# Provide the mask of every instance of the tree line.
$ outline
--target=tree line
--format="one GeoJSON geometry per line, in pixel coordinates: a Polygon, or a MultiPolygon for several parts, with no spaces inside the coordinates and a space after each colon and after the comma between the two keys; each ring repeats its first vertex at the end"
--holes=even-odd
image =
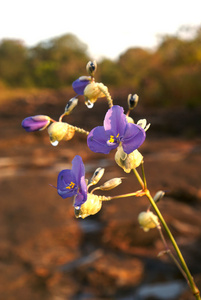
{"type": "MultiPolygon", "coordinates": [[[[193,38],[189,39],[184,39],[177,35],[171,36],[163,36],[156,49],[152,50],[141,48],[129,48],[125,53],[121,54],[117,60],[104,59],[99,63],[97,76],[96,77],[97,81],[102,81],[105,85],[118,90],[129,90],[140,95],[145,103],[151,106],[160,104],[160,106],[169,105],[179,105],[196,106],[201,104],[201,86],[200,82],[201,74],[201,28],[197,28],[193,38]]],[[[22,41],[9,39],[3,39],[0,43],[0,87],[3,86],[10,88],[20,87],[27,88],[35,87],[40,88],[49,88],[58,89],[64,87],[70,86],[75,79],[82,75],[86,75],[85,66],[87,61],[92,59],[88,56],[87,45],[82,42],[73,34],[67,34],[62,36],[43,41],[34,47],[26,47],[22,41]]]]}

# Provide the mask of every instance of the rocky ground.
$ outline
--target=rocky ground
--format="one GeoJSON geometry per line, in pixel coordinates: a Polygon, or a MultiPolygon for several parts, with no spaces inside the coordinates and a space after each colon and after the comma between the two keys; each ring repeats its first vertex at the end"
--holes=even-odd
{"type": "MultiPolygon", "coordinates": [[[[40,96],[30,96],[3,103],[0,107],[0,123],[1,127],[0,144],[0,186],[1,194],[0,239],[0,300],[62,300],[70,299],[74,300],[93,299],[146,300],[150,299],[187,300],[193,299],[185,281],[177,268],[166,254],[158,257],[164,247],[156,229],[145,233],[138,225],[137,217],[140,212],[146,210],[149,205],[147,198],[126,198],[105,202],[101,211],[96,215],[83,220],[75,218],[71,199],[64,200],[58,196],[57,191],[51,185],[56,185],[58,172],[65,168],[70,168],[73,157],[78,154],[82,157],[86,167],[86,178],[90,178],[96,168],[100,166],[106,169],[102,182],[114,177],[125,177],[121,186],[107,193],[107,195],[116,195],[135,191],[140,188],[133,173],[125,174],[114,162],[114,151],[107,156],[93,153],[86,147],[86,138],[78,133],[71,141],[60,143],[56,148],[50,145],[47,131],[28,133],[21,128],[21,120],[30,115],[45,114],[58,119],[71,95],[67,96],[62,93],[49,92],[40,96]]],[[[152,124],[147,134],[147,139],[140,149],[144,157],[148,187],[153,195],[159,190],[163,190],[167,193],[159,205],[160,209],[178,243],[197,284],[201,288],[201,162],[201,127],[200,123],[201,109],[191,110],[163,109],[146,109],[139,105],[134,116],[136,120],[146,117],[152,124]]],[[[101,99],[92,110],[88,110],[82,101],[71,115],[65,119],[69,123],[89,130],[95,126],[101,125],[108,104],[101,99]]],[[[125,106],[122,100],[118,99],[118,104],[125,106]]],[[[172,248],[168,240],[168,246],[172,248]]]]}

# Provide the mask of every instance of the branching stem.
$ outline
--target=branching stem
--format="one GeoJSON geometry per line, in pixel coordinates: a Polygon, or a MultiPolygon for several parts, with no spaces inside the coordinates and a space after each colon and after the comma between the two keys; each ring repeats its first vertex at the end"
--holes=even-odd
{"type": "Polygon", "coordinates": [[[196,300],[201,300],[200,295],[200,293],[189,270],[178,246],[173,236],[157,206],[151,195],[149,189],[148,191],[147,186],[145,190],[146,183],[144,171],[144,167],[143,170],[143,181],[136,169],[133,170],[136,177],[141,186],[144,191],[144,193],[149,200],[159,219],[171,242],[176,252],[182,267],[182,268],[186,275],[188,283],[194,296],[196,300]]]}

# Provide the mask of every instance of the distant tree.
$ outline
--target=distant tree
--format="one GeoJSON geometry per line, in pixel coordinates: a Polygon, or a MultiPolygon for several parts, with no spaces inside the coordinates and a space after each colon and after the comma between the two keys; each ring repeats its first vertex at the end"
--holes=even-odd
{"type": "Polygon", "coordinates": [[[71,34],[67,34],[60,37],[54,38],[40,43],[35,47],[30,49],[29,54],[30,60],[30,66],[33,72],[34,81],[37,86],[44,87],[49,87],[56,88],[69,85],[76,78],[85,67],[83,67],[88,59],[86,52],[88,47],[83,43],[75,36],[71,34]]]}
{"type": "Polygon", "coordinates": [[[100,81],[107,85],[112,86],[121,86],[123,83],[123,76],[121,70],[116,62],[108,59],[103,59],[99,66],[100,72],[100,81]]]}
{"type": "Polygon", "coordinates": [[[4,39],[0,42],[0,77],[2,81],[8,85],[13,86],[20,86],[24,84],[25,84],[26,80],[27,70],[26,68],[27,50],[22,41],[18,40],[4,39]]]}
{"type": "Polygon", "coordinates": [[[124,86],[134,87],[132,88],[137,89],[139,86],[141,81],[146,79],[147,73],[147,68],[151,55],[151,53],[147,50],[137,47],[139,48],[131,48],[129,49],[119,57],[118,64],[118,65],[121,70],[124,80],[123,82],[124,86]]]}

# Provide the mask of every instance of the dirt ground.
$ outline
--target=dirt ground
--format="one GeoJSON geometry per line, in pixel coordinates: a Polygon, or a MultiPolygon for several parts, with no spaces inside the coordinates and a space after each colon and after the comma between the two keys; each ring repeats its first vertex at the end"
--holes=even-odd
{"type": "MultiPolygon", "coordinates": [[[[21,128],[21,121],[28,116],[38,114],[46,114],[57,120],[71,95],[67,96],[63,93],[49,92],[39,97],[18,98],[0,105],[0,170],[1,212],[0,221],[0,300],[20,300],[113,299],[134,299],[138,300],[159,299],[170,299],[189,300],[193,299],[184,278],[167,254],[157,256],[165,249],[156,228],[146,233],[138,226],[137,215],[148,208],[149,204],[146,198],[124,198],[106,202],[99,213],[83,220],[75,218],[71,199],[62,199],[55,188],[58,174],[62,169],[71,168],[71,161],[76,154],[82,156],[86,170],[86,178],[90,179],[96,167],[105,167],[105,173],[101,183],[114,177],[124,177],[122,185],[104,195],[116,195],[137,191],[140,187],[133,173],[127,174],[117,166],[114,160],[115,150],[108,155],[92,153],[86,146],[86,137],[77,133],[73,139],[67,142],[61,142],[56,148],[50,144],[47,131],[28,133],[21,128]]],[[[201,109],[145,109],[140,105],[132,115],[136,121],[141,118],[146,118],[151,124],[145,143],[139,149],[144,157],[146,175],[148,187],[153,195],[159,190],[165,191],[165,196],[158,205],[172,232],[175,237],[199,288],[201,288],[201,137],[201,109]]],[[[63,120],[71,124],[89,130],[96,126],[101,125],[107,108],[106,102],[100,99],[90,111],[81,100],[74,113],[63,120]]],[[[116,103],[125,107],[124,100],[119,99],[116,103]]],[[[168,239],[168,246],[174,251],[168,239]]]]}

